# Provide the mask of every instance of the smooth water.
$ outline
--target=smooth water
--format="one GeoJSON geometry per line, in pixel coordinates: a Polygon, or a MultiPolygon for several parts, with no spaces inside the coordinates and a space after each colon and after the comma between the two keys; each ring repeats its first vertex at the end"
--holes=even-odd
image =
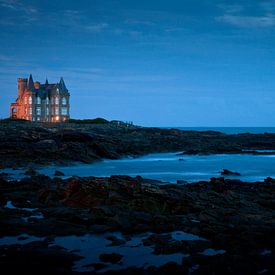
{"type": "MultiPolygon", "coordinates": [[[[258,134],[271,133],[275,133],[275,127],[172,127],[174,128],[182,130],[193,131],[216,131],[221,132],[227,134],[240,134],[245,133],[258,134]]],[[[164,127],[167,128],[172,128],[170,127],[164,127]]]]}
{"type": "Polygon", "coordinates": [[[124,175],[135,176],[139,175],[145,178],[149,178],[174,183],[178,180],[184,180],[190,182],[201,180],[208,180],[212,177],[219,177],[221,169],[227,169],[241,173],[241,176],[227,176],[227,178],[232,178],[250,182],[261,181],[268,176],[275,177],[275,155],[262,155],[240,154],[199,155],[191,156],[190,155],[178,156],[177,153],[162,153],[158,154],[152,154],[138,158],[130,158],[118,160],[106,160],[92,164],[81,164],[73,166],[63,167],[58,167],[54,166],[43,168],[38,172],[53,176],[56,169],[62,171],[67,177],[72,176],[95,176],[99,177],[115,175],[124,175]]]}

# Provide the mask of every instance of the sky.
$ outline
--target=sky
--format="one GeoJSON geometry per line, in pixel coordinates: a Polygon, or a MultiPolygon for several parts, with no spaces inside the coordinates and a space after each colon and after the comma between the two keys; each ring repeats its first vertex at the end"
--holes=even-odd
{"type": "Polygon", "coordinates": [[[115,119],[133,122],[138,125],[149,126],[218,127],[235,126],[275,126],[274,108],[275,104],[275,1],[255,0],[188,0],[76,0],[21,0],[0,0],[0,118],[9,117],[9,104],[15,101],[17,94],[17,77],[28,77],[31,72],[34,79],[43,83],[47,77],[50,83],[57,83],[62,76],[71,94],[71,118],[88,118],[103,117],[110,120],[115,119]]]}

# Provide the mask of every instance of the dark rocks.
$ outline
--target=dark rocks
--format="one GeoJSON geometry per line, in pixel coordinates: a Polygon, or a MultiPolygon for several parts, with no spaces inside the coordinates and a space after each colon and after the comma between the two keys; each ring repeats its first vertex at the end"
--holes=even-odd
{"type": "Polygon", "coordinates": [[[122,260],[123,256],[117,253],[106,254],[102,253],[104,254],[101,254],[99,258],[100,258],[100,261],[114,264],[120,262],[122,260]]]}
{"type": "Polygon", "coordinates": [[[25,175],[33,176],[37,174],[37,172],[31,167],[30,167],[25,171],[25,175]]]}
{"type": "Polygon", "coordinates": [[[227,169],[222,169],[224,170],[220,172],[222,176],[223,175],[231,175],[240,176],[242,175],[238,172],[234,172],[227,169]]]}
{"type": "MultiPolygon", "coordinates": [[[[90,163],[103,158],[116,159],[126,156],[137,156],[155,152],[174,152],[182,150],[186,154],[219,154],[224,153],[233,154],[237,153],[244,154],[258,154],[260,150],[275,150],[275,134],[256,134],[226,135],[218,132],[210,131],[201,132],[191,131],[182,131],[174,129],[146,128],[133,126],[129,127],[118,127],[112,124],[104,125],[89,125],[67,124],[60,125],[48,124],[20,123],[0,124],[0,163],[2,168],[11,167],[20,167],[32,164],[38,164],[61,163],[75,161],[80,161],[86,163],[90,163]]],[[[259,153],[262,154],[270,154],[269,151],[259,153]]],[[[180,156],[179,160],[183,160],[180,156]]]]}
{"type": "Polygon", "coordinates": [[[187,184],[188,182],[184,180],[177,180],[177,184],[187,184]]]}
{"type": "MultiPolygon", "coordinates": [[[[51,240],[56,236],[83,235],[94,233],[98,233],[111,242],[107,251],[116,252],[116,246],[125,246],[125,240],[139,233],[146,233],[143,242],[156,255],[168,255],[175,253],[188,254],[188,267],[199,266],[196,272],[200,274],[218,274],[228,274],[228,270],[233,271],[238,274],[238,266],[248,270],[257,270],[262,264],[272,271],[272,261],[267,259],[274,257],[273,252],[274,219],[275,183],[271,177],[262,183],[249,183],[223,178],[212,178],[210,182],[199,182],[191,184],[171,184],[161,185],[154,181],[146,180],[140,177],[114,176],[110,178],[98,178],[92,177],[84,178],[76,177],[68,179],[51,178],[40,175],[24,179],[20,181],[9,182],[1,181],[0,210],[0,235],[5,236],[27,234],[37,236],[48,236],[51,240]],[[208,240],[182,240],[172,237],[174,231],[183,231],[197,235],[208,240]],[[225,254],[208,257],[200,253],[209,248],[220,250],[226,250],[225,254]],[[36,213],[43,213],[44,219],[31,219],[30,216],[36,213]],[[11,201],[16,208],[5,208],[7,201],[11,201]],[[269,255],[261,255],[263,248],[272,251],[269,255]],[[112,232],[121,231],[122,236],[112,232]],[[149,238],[147,232],[153,232],[149,238]]],[[[100,260],[105,263],[123,263],[122,255],[110,253],[103,253],[100,260]]],[[[14,252],[14,264],[20,263],[16,250],[11,250],[10,258],[14,252]]],[[[183,260],[183,265],[177,265],[177,270],[188,272],[183,260]]],[[[54,271],[63,266],[63,260],[53,265],[54,271]]],[[[54,255],[58,252],[45,248],[44,251],[54,255]]],[[[163,268],[153,267],[155,274],[163,268]]],[[[96,269],[95,263],[91,263],[91,270],[96,269]]],[[[138,274],[142,274],[141,269],[137,268],[138,274]]],[[[42,268],[47,262],[41,261],[42,268]]]]}
{"type": "Polygon", "coordinates": [[[54,176],[59,177],[64,176],[66,175],[62,172],[58,170],[56,170],[54,174],[54,176]]]}

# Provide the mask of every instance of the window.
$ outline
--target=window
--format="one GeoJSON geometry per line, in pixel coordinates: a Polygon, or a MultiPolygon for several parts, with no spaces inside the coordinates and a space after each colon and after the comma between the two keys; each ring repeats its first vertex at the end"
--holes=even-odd
{"type": "Polygon", "coordinates": [[[37,117],[37,121],[40,121],[40,117],[37,117]]]}
{"type": "Polygon", "coordinates": [[[27,97],[24,97],[24,103],[26,106],[27,102],[27,97]]]}
{"type": "Polygon", "coordinates": [[[64,96],[62,99],[62,105],[66,105],[67,103],[66,98],[64,96]]]}
{"type": "Polygon", "coordinates": [[[47,106],[49,103],[49,99],[50,98],[46,97],[46,102],[47,106]]]}
{"type": "Polygon", "coordinates": [[[55,109],[55,114],[58,115],[59,115],[59,108],[57,106],[55,109]]]}
{"type": "Polygon", "coordinates": [[[29,108],[29,114],[32,115],[32,108],[29,108]]]}
{"type": "Polygon", "coordinates": [[[29,99],[29,103],[31,106],[32,102],[32,97],[30,95],[29,99]]]}
{"type": "Polygon", "coordinates": [[[58,105],[59,103],[59,98],[57,96],[55,99],[55,104],[58,105]]]}
{"type": "Polygon", "coordinates": [[[39,107],[36,108],[36,113],[37,115],[41,115],[41,108],[39,107]]]}
{"type": "Polygon", "coordinates": [[[41,98],[38,96],[36,99],[36,103],[39,104],[41,104],[41,98]]]}
{"type": "Polygon", "coordinates": [[[66,107],[62,107],[61,110],[61,115],[67,115],[67,108],[66,107]]]}
{"type": "Polygon", "coordinates": [[[49,113],[49,108],[47,106],[46,110],[46,114],[48,117],[49,113]]]}
{"type": "Polygon", "coordinates": [[[59,92],[59,88],[57,88],[56,91],[59,92]]]}

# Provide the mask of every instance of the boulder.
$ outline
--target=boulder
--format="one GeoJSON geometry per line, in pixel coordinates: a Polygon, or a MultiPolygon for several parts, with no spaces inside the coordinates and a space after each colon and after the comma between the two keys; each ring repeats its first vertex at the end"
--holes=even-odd
{"type": "Polygon", "coordinates": [[[121,254],[116,253],[112,253],[108,254],[109,253],[104,253],[99,256],[100,261],[105,262],[111,263],[114,264],[120,262],[123,257],[121,254]]]}
{"type": "Polygon", "coordinates": [[[54,174],[54,176],[58,177],[60,176],[64,176],[66,175],[62,172],[58,170],[56,170],[54,174]]]}
{"type": "Polygon", "coordinates": [[[231,175],[240,176],[242,175],[238,172],[234,172],[227,169],[222,169],[224,170],[220,172],[222,176],[223,175],[231,175]]]}

